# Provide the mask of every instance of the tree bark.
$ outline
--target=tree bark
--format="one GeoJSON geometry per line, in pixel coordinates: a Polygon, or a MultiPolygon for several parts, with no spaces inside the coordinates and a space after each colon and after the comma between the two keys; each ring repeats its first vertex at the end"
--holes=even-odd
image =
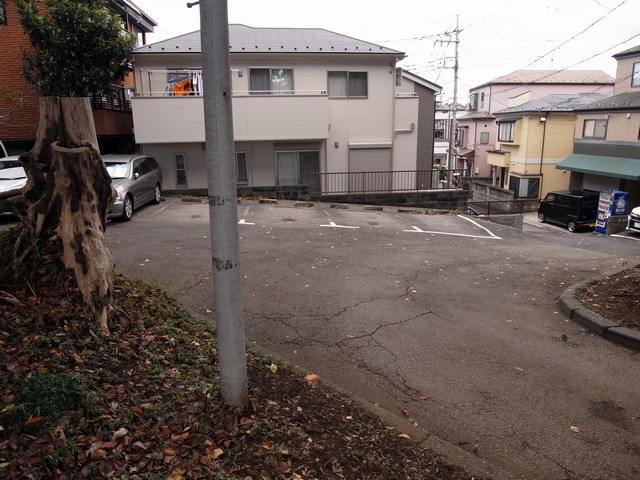
{"type": "Polygon", "coordinates": [[[112,275],[114,264],[113,258],[106,245],[104,234],[108,210],[115,198],[115,192],[111,184],[111,180],[101,159],[90,105],[87,98],[44,97],[40,99],[40,117],[34,149],[19,158],[27,173],[28,181],[20,194],[4,200],[19,216],[22,229],[14,247],[14,263],[22,261],[33,253],[37,243],[46,244],[57,242],[61,245],[60,262],[73,276],[85,303],[96,310],[99,320],[99,329],[108,335],[108,318],[113,292],[112,275]]]}

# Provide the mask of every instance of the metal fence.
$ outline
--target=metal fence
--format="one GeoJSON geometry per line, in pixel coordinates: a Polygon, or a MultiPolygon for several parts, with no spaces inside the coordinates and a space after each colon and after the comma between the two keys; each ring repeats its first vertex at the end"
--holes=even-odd
{"type": "Polygon", "coordinates": [[[124,89],[118,89],[114,88],[103,92],[97,92],[89,96],[89,98],[92,109],[97,110],[107,110],[127,112],[132,112],[131,101],[126,98],[124,89]]]}
{"type": "Polygon", "coordinates": [[[467,205],[469,213],[484,216],[514,214],[522,214],[525,212],[535,211],[539,202],[537,199],[511,199],[513,200],[499,201],[481,201],[477,202],[469,201],[467,205]]]}
{"type": "Polygon", "coordinates": [[[346,194],[417,191],[440,189],[452,189],[465,188],[468,184],[463,170],[443,170],[433,169],[431,170],[383,171],[359,172],[313,173],[309,175],[310,190],[312,194],[346,194]]]}

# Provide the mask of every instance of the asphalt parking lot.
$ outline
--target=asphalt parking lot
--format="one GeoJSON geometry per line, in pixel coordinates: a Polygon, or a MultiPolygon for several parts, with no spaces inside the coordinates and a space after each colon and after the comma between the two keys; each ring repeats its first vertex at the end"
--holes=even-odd
{"type": "MultiPolygon", "coordinates": [[[[246,333],[248,341],[302,367],[467,452],[477,451],[478,458],[521,479],[640,479],[640,353],[605,340],[566,318],[558,308],[557,297],[566,287],[589,278],[640,263],[640,237],[630,233],[610,238],[590,232],[572,234],[552,226],[539,226],[529,219],[522,231],[465,216],[400,214],[395,206],[373,211],[361,206],[334,208],[324,203],[302,208],[291,201],[272,205],[244,200],[238,207],[246,333]]],[[[140,208],[129,223],[110,222],[106,236],[120,272],[160,283],[195,314],[213,320],[209,211],[207,203],[186,203],[171,197],[159,205],[140,208]]]]}

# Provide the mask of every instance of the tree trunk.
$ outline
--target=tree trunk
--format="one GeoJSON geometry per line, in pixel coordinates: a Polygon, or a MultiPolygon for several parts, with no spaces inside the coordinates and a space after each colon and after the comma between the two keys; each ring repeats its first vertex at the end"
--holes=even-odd
{"type": "Polygon", "coordinates": [[[59,242],[61,247],[60,262],[72,275],[85,303],[96,310],[100,323],[99,328],[103,333],[108,334],[108,316],[113,292],[112,277],[114,262],[105,242],[104,234],[108,210],[115,198],[115,192],[100,156],[90,104],[87,98],[44,97],[40,99],[40,117],[34,149],[19,157],[27,173],[28,180],[20,195],[5,200],[19,215],[22,230],[15,245],[13,263],[20,263],[33,252],[37,243],[44,244],[59,242]]]}

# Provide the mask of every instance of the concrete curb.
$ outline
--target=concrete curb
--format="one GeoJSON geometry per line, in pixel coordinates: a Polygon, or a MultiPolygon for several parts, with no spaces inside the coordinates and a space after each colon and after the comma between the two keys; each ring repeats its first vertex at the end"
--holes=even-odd
{"type": "Polygon", "coordinates": [[[640,332],[635,330],[620,326],[617,322],[607,319],[596,313],[590,310],[576,298],[576,293],[586,288],[591,284],[602,280],[609,276],[628,270],[628,266],[614,271],[610,274],[597,277],[575,284],[563,291],[558,300],[562,311],[571,319],[588,328],[602,337],[613,342],[638,350],[640,350],[640,332]]]}

